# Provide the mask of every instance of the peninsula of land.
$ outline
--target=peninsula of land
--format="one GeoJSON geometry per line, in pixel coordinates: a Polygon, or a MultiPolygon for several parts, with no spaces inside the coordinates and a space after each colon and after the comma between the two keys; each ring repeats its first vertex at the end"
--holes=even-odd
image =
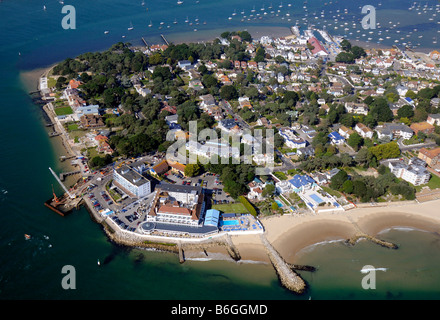
{"type": "Polygon", "coordinates": [[[273,264],[283,286],[297,293],[305,292],[307,285],[296,271],[296,258],[303,248],[322,241],[343,240],[350,246],[360,239],[372,241],[389,249],[396,249],[399,245],[380,240],[380,231],[393,227],[409,227],[435,232],[440,228],[440,219],[435,209],[440,200],[440,75],[438,66],[440,55],[416,53],[398,48],[365,49],[320,30],[307,30],[302,34],[298,27],[291,27],[292,35],[276,38],[265,36],[254,40],[248,31],[226,32],[212,42],[201,44],[155,45],[139,48],[120,43],[101,53],[87,53],[55,65],[39,78],[39,88],[44,104],[49,136],[62,142],[63,149],[59,159],[70,164],[70,168],[58,175],[50,169],[65,191],[63,197],[55,195],[46,203],[49,208],[63,215],[81,203],[85,204],[94,220],[101,224],[109,238],[119,244],[138,247],[150,247],[177,253],[182,264],[186,259],[229,259],[233,261],[255,261],[273,264]],[[174,142],[166,138],[171,134],[176,140],[191,136],[189,121],[197,121],[197,134],[203,129],[214,129],[218,137],[185,144],[185,152],[206,160],[195,164],[169,158],[166,153],[174,142]],[[256,139],[256,130],[274,130],[273,155],[259,152],[262,142],[256,139]],[[255,169],[268,163],[270,155],[274,157],[275,169],[267,174],[257,174],[255,169]],[[238,162],[247,146],[252,146],[251,162],[238,162]],[[240,136],[240,146],[233,145],[223,136],[240,136]],[[76,181],[70,188],[64,185],[68,177],[76,181]]]}

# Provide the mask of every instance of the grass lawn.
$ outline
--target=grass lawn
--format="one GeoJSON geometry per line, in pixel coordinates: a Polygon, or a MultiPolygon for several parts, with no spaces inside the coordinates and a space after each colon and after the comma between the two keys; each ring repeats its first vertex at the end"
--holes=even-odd
{"type": "Polygon", "coordinates": [[[47,81],[48,87],[49,88],[55,87],[55,86],[57,82],[57,80],[52,77],[49,77],[47,81]]]}
{"type": "Polygon", "coordinates": [[[286,173],[280,172],[274,172],[273,175],[281,180],[286,180],[288,179],[286,175],[284,174],[286,173]]]}
{"type": "Polygon", "coordinates": [[[74,123],[70,124],[67,125],[69,133],[70,131],[74,131],[78,130],[78,124],[74,123]]]}
{"type": "Polygon", "coordinates": [[[440,177],[437,176],[431,173],[431,177],[428,183],[423,185],[417,186],[415,186],[416,192],[420,192],[421,191],[423,187],[427,186],[432,190],[440,188],[440,177]]]}
{"type": "Polygon", "coordinates": [[[435,189],[440,188],[440,177],[436,176],[438,175],[431,174],[431,178],[429,182],[428,183],[428,187],[429,185],[430,189],[435,189]]]}
{"type": "Polygon", "coordinates": [[[212,209],[215,209],[221,211],[225,213],[249,213],[242,203],[238,202],[239,203],[227,204],[222,204],[212,205],[212,209]]]}
{"type": "Polygon", "coordinates": [[[342,194],[337,191],[330,188],[331,187],[322,186],[322,189],[329,194],[337,198],[342,197],[342,194]]]}
{"type": "Polygon", "coordinates": [[[71,107],[67,106],[68,107],[59,107],[54,109],[54,110],[57,115],[57,116],[73,114],[73,109],[72,111],[71,107]]]}

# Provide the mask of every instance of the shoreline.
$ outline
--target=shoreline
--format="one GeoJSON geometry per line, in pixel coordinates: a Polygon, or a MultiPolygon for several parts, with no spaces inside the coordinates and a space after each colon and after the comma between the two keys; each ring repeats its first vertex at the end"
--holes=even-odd
{"type": "Polygon", "coordinates": [[[380,238],[380,234],[389,229],[406,228],[436,233],[440,233],[440,217],[435,210],[440,204],[440,200],[434,200],[416,204],[408,204],[397,207],[365,208],[354,209],[343,213],[329,214],[323,213],[315,215],[309,213],[302,216],[285,216],[271,217],[260,220],[267,231],[268,238],[287,262],[294,263],[304,250],[311,246],[332,241],[346,241],[355,238],[360,229],[366,235],[380,238]]]}
{"type": "MultiPolygon", "coordinates": [[[[264,235],[286,263],[295,264],[298,256],[309,246],[330,241],[346,241],[359,237],[359,231],[368,236],[375,237],[384,230],[394,227],[406,227],[440,233],[440,217],[434,214],[436,205],[440,204],[440,199],[427,202],[389,207],[356,208],[342,213],[329,213],[275,216],[260,219],[265,229],[264,235]]],[[[260,235],[238,235],[230,236],[231,246],[221,237],[214,241],[188,242],[165,238],[161,242],[156,239],[149,240],[141,234],[128,235],[123,231],[108,224],[105,219],[97,214],[86,200],[84,204],[93,220],[102,225],[105,233],[109,239],[119,245],[142,248],[154,248],[158,250],[171,252],[181,255],[180,242],[182,242],[185,256],[189,260],[203,261],[208,260],[225,260],[246,263],[262,263],[269,264],[273,262],[267,251],[265,245],[262,241],[260,235]],[[235,259],[230,250],[237,248],[239,258],[235,259]],[[174,243],[169,246],[162,243],[174,243]]],[[[31,82],[50,72],[54,65],[48,67],[20,73],[24,87],[29,89],[31,82]]],[[[63,135],[52,144],[58,159],[64,152],[70,153],[65,144],[69,144],[63,135]]],[[[46,107],[41,109],[50,119],[53,115],[46,107]]],[[[279,32],[286,28],[275,27],[279,32]]],[[[209,35],[208,41],[212,41],[213,37],[209,35]]],[[[181,39],[184,43],[186,39],[181,39]]]]}

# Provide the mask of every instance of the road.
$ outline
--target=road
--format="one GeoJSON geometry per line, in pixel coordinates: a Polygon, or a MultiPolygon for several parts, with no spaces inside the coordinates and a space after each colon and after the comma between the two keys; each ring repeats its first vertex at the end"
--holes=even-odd
{"type": "Polygon", "coordinates": [[[433,141],[430,141],[425,143],[409,145],[404,145],[403,142],[403,138],[399,138],[399,139],[397,142],[399,147],[401,151],[405,151],[418,149],[425,148],[435,147],[436,145],[437,144],[433,141]]]}

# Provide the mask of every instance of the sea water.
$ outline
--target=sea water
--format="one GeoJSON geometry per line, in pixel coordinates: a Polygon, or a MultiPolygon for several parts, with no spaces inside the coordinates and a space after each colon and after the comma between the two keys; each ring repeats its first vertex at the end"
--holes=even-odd
{"type": "Polygon", "coordinates": [[[298,255],[297,264],[312,265],[318,270],[314,273],[300,272],[310,286],[308,294],[314,299],[328,299],[331,295],[333,299],[438,299],[440,295],[440,275],[438,271],[440,266],[440,235],[429,232],[410,228],[390,228],[380,233],[377,237],[396,244],[400,247],[396,250],[382,247],[367,240],[358,241],[354,246],[348,246],[342,241],[326,242],[304,248],[298,255]],[[371,275],[371,270],[375,274],[375,289],[364,289],[362,285],[362,278],[371,275]]]}

